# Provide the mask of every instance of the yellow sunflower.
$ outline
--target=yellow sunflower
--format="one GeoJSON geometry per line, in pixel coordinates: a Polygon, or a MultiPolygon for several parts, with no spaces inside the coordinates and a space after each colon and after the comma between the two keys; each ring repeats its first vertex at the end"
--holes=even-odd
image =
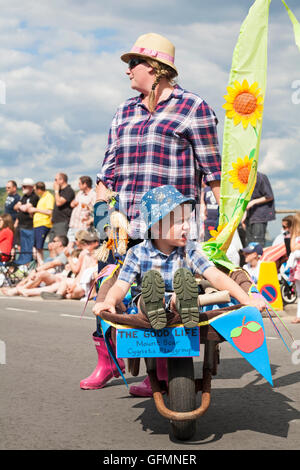
{"type": "Polygon", "coordinates": [[[263,108],[263,98],[257,82],[255,82],[250,86],[245,78],[242,84],[237,81],[234,82],[234,87],[227,87],[228,95],[224,96],[226,103],[222,106],[226,111],[226,116],[234,120],[234,125],[238,125],[241,121],[245,130],[249,123],[256,128],[257,120],[261,120],[263,108]]]}
{"type": "Polygon", "coordinates": [[[240,158],[238,158],[236,163],[232,163],[233,170],[232,170],[228,172],[231,176],[232,177],[228,180],[233,184],[233,188],[238,189],[240,193],[243,193],[247,186],[249,178],[251,168],[252,164],[251,161],[248,156],[245,156],[244,160],[240,158]]]}

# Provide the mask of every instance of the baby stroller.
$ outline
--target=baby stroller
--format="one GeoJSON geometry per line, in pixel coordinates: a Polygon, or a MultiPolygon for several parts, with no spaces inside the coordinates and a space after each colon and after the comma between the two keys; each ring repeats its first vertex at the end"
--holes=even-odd
{"type": "Polygon", "coordinates": [[[281,264],[281,265],[279,269],[278,276],[280,285],[280,289],[282,297],[283,302],[285,305],[295,303],[297,299],[297,292],[295,286],[293,282],[289,280],[289,274],[290,270],[287,266],[287,262],[286,261],[281,264]]]}
{"type": "Polygon", "coordinates": [[[20,265],[16,263],[15,258],[17,253],[8,255],[9,254],[0,253],[0,287],[13,287],[25,277],[29,274],[31,270],[35,268],[37,262],[34,260],[29,263],[25,265],[20,265]]]}
{"type": "Polygon", "coordinates": [[[295,284],[289,280],[289,272],[290,270],[287,266],[288,255],[290,254],[290,248],[288,243],[289,239],[285,239],[284,243],[279,244],[274,246],[268,247],[264,249],[261,261],[271,261],[276,263],[281,294],[284,305],[295,303],[297,299],[297,294],[295,284]]]}

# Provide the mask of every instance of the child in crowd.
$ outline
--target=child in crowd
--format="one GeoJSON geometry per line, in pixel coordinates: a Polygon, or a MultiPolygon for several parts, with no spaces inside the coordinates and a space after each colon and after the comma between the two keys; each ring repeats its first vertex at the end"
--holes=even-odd
{"type": "Polygon", "coordinates": [[[11,251],[13,246],[14,230],[14,225],[12,217],[8,214],[2,214],[0,217],[0,262],[9,261],[11,251]]]}
{"type": "Polygon", "coordinates": [[[249,245],[242,250],[245,256],[245,260],[246,264],[243,267],[248,273],[251,277],[254,283],[257,284],[259,275],[260,263],[260,257],[262,256],[263,252],[263,248],[259,243],[255,242],[250,242],[249,245]]]}
{"type": "Polygon", "coordinates": [[[94,314],[98,315],[105,310],[116,313],[116,307],[121,304],[133,282],[136,281],[138,289],[135,297],[139,311],[146,315],[152,328],[159,329],[164,328],[167,322],[166,309],[174,313],[179,312],[184,327],[195,327],[199,321],[198,298],[198,286],[193,274],[200,274],[219,290],[228,290],[231,296],[244,305],[252,305],[263,311],[265,304],[261,299],[251,298],[245,293],[239,285],[218,269],[206,257],[202,252],[200,244],[189,239],[190,217],[195,205],[195,201],[182,195],[177,189],[170,185],[158,187],[147,192],[142,198],[141,211],[150,237],[128,251],[116,283],[109,290],[104,301],[96,303],[93,309],[94,314]]]}

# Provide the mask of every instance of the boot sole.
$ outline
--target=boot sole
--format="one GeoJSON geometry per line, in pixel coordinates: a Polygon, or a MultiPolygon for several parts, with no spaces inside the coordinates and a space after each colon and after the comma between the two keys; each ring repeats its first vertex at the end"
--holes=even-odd
{"type": "Polygon", "coordinates": [[[152,270],[147,272],[143,278],[142,283],[142,295],[145,306],[146,314],[150,323],[152,328],[157,329],[161,329],[165,327],[167,323],[167,319],[163,301],[165,292],[165,286],[164,281],[162,277],[158,271],[152,270]]]}
{"type": "Polygon", "coordinates": [[[188,328],[192,328],[198,325],[199,321],[198,300],[198,287],[195,279],[191,272],[185,268],[180,268],[175,272],[173,280],[173,287],[176,294],[177,302],[179,305],[179,313],[181,317],[183,325],[188,328]]]}

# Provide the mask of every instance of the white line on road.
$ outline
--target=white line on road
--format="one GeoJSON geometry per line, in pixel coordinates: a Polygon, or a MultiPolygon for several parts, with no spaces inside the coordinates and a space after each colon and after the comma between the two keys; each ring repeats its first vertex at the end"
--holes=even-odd
{"type": "Polygon", "coordinates": [[[5,309],[7,310],[14,311],[19,311],[33,313],[38,313],[38,311],[36,310],[23,309],[19,308],[6,307],[5,309]]]}
{"type": "Polygon", "coordinates": [[[273,339],[276,340],[280,338],[276,337],[266,337],[266,339],[271,339],[269,340],[273,339]]]}
{"type": "Polygon", "coordinates": [[[65,317],[79,318],[91,320],[96,320],[92,317],[82,316],[67,314],[60,314],[60,316],[65,317]]]}

